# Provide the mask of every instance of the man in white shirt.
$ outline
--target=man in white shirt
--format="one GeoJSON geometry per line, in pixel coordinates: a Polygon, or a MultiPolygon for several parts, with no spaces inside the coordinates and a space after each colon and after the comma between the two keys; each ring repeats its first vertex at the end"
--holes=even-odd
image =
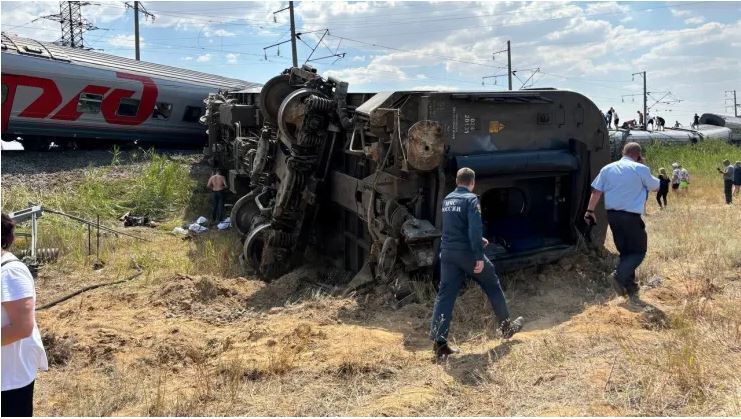
{"type": "Polygon", "coordinates": [[[632,141],[624,146],[622,159],[604,166],[592,184],[592,192],[584,219],[588,223],[593,224],[598,222],[593,211],[604,193],[608,222],[612,232],[615,245],[620,255],[620,259],[612,279],[616,290],[620,296],[627,296],[629,306],[633,309],[640,309],[643,305],[638,297],[638,286],[635,280],[635,271],[645,257],[647,250],[647,237],[644,223],[640,216],[644,213],[646,199],[648,192],[658,190],[660,185],[659,179],[653,176],[649,168],[644,164],[641,154],[641,145],[632,141]]]}
{"type": "Polygon", "coordinates": [[[2,222],[1,289],[1,300],[2,344],[1,361],[2,401],[0,414],[4,417],[15,416],[32,416],[33,398],[33,389],[38,369],[48,370],[48,363],[35,318],[35,292],[33,279],[27,267],[7,250],[13,242],[14,222],[3,212],[2,222]]]}

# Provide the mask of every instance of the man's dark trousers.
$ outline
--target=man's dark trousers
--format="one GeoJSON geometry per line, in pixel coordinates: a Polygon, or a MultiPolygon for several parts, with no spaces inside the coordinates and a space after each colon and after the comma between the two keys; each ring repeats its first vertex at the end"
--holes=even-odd
{"type": "Polygon", "coordinates": [[[224,217],[223,218],[224,210],[224,197],[225,191],[221,190],[219,191],[213,191],[212,194],[213,207],[212,214],[212,218],[214,222],[218,223],[222,221],[224,217]]]}
{"type": "Polygon", "coordinates": [[[647,235],[645,229],[645,225],[639,214],[622,211],[607,210],[607,214],[608,222],[612,232],[615,245],[620,255],[620,260],[617,267],[616,279],[627,290],[628,294],[633,294],[638,291],[638,287],[635,277],[635,271],[642,262],[645,257],[647,250],[647,235]]]}
{"type": "Polygon", "coordinates": [[[727,204],[731,204],[732,202],[732,196],[733,180],[729,179],[724,179],[724,190],[726,202],[727,204]]]}
{"type": "Polygon", "coordinates": [[[436,342],[447,342],[447,336],[456,298],[466,275],[472,277],[482,288],[486,294],[494,310],[498,323],[509,318],[506,300],[493,264],[484,256],[484,268],[482,272],[477,274],[473,273],[475,262],[470,251],[441,250],[440,256],[441,260],[441,275],[439,288],[433,312],[433,319],[429,338],[436,342]]]}

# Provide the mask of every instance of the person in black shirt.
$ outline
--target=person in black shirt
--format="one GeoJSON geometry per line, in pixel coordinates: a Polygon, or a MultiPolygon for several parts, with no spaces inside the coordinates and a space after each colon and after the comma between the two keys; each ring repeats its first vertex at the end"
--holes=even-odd
{"type": "Polygon", "coordinates": [[[660,208],[663,209],[667,206],[667,197],[669,190],[670,179],[667,175],[665,168],[659,168],[659,177],[660,186],[658,190],[656,195],[656,199],[659,204],[660,208]],[[661,204],[663,199],[663,205],[661,204]]]}

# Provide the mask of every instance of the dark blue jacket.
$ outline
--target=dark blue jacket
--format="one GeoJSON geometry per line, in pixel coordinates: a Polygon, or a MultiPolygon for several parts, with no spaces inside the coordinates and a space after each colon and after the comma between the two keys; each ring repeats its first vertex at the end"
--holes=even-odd
{"type": "Polygon", "coordinates": [[[479,201],[477,196],[459,185],[455,190],[445,197],[442,204],[442,229],[441,250],[454,250],[471,252],[475,260],[483,260],[484,256],[482,243],[483,231],[479,201]]]}

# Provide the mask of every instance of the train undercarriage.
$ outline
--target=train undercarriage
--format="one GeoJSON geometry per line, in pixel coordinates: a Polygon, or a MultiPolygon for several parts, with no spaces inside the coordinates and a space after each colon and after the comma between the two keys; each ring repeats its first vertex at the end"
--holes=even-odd
{"type": "Polygon", "coordinates": [[[589,182],[609,159],[608,133],[603,117],[591,101],[577,93],[554,90],[505,92],[448,92],[398,91],[371,93],[348,93],[348,83],[319,76],[311,67],[291,68],[266,83],[260,92],[220,92],[205,99],[209,144],[206,150],[214,165],[227,171],[229,187],[238,197],[231,214],[232,224],[244,239],[241,261],[265,279],[275,278],[306,261],[308,247],[332,259],[338,268],[357,274],[353,282],[387,281],[401,274],[420,279],[434,276],[441,227],[440,202],[453,187],[456,169],[467,165],[477,172],[476,193],[480,194],[485,233],[491,243],[486,252],[502,271],[556,261],[574,250],[584,238],[598,246],[604,241],[605,226],[598,226],[591,230],[580,221],[590,193],[589,182]]]}

